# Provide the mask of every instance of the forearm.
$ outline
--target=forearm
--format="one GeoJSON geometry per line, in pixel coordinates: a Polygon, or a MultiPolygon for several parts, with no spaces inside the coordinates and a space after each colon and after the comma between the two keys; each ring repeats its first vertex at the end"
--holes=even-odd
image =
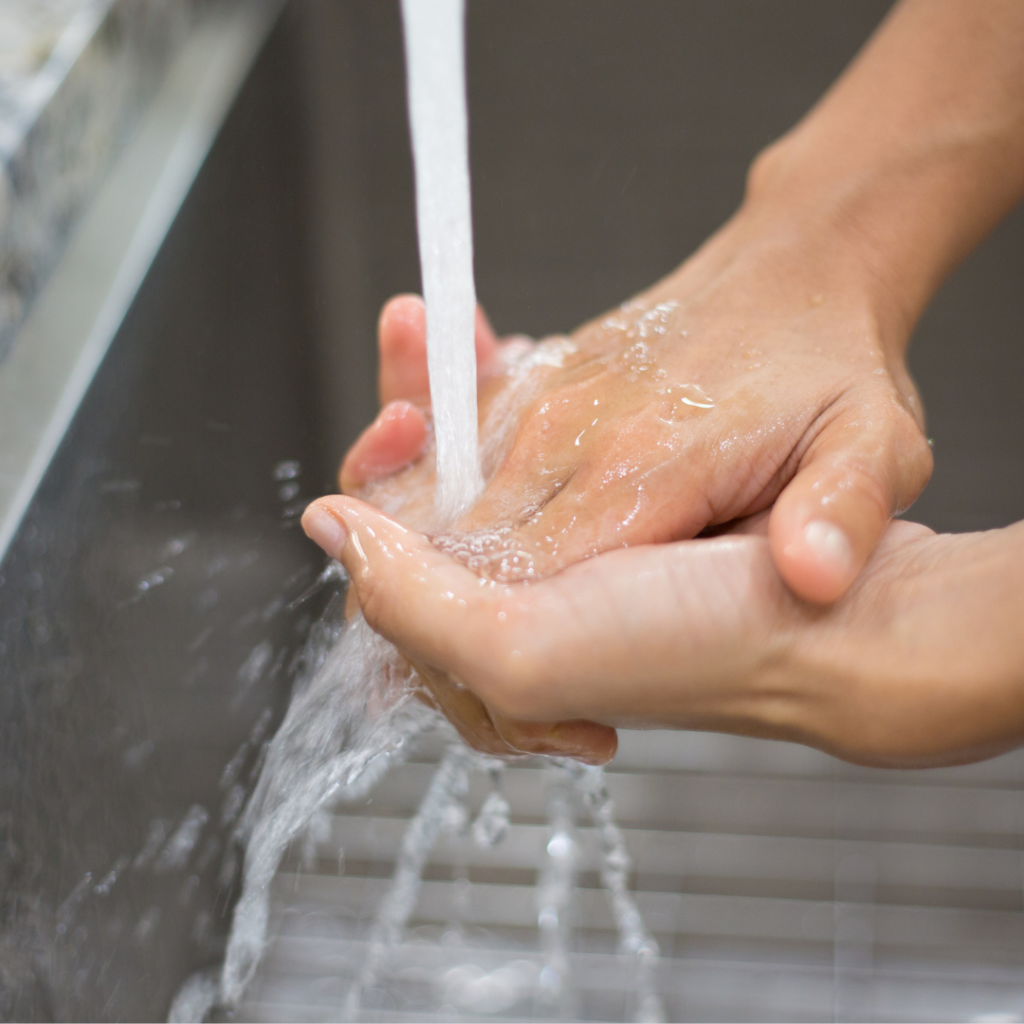
{"type": "Polygon", "coordinates": [[[880,318],[893,326],[882,333],[902,346],[922,310],[947,274],[1024,194],[1024,4],[1018,0],[902,0],[853,63],[802,122],[759,157],[752,169],[745,208],[762,217],[785,217],[795,230],[838,240],[865,275],[865,286],[875,291],[880,318]]]}

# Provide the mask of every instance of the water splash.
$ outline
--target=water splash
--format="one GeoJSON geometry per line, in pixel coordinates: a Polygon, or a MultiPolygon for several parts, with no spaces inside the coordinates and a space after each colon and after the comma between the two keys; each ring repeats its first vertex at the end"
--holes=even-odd
{"type": "Polygon", "coordinates": [[[420,721],[431,713],[410,703],[410,673],[393,648],[358,617],[345,627],[323,626],[314,640],[308,681],[299,686],[280,729],[269,746],[259,779],[239,826],[239,837],[246,842],[244,885],[236,908],[222,976],[221,997],[229,1005],[236,1005],[257,968],[265,945],[271,883],[286,848],[306,827],[318,811],[371,767],[376,776],[421,727],[420,721]]]}
{"type": "Polygon", "coordinates": [[[509,803],[500,790],[501,778],[504,766],[499,762],[490,769],[492,790],[483,803],[472,826],[472,836],[477,846],[482,849],[489,849],[498,845],[508,832],[511,810],[509,803]]]}
{"type": "Polygon", "coordinates": [[[343,1013],[346,1022],[358,1019],[363,993],[374,984],[388,956],[400,939],[406,924],[415,906],[426,860],[441,833],[452,809],[461,809],[468,787],[468,774],[474,756],[465,746],[453,744],[447,750],[415,815],[406,830],[398,856],[390,890],[380,905],[370,933],[365,958],[357,978],[346,997],[343,1013]]]}
{"type": "Polygon", "coordinates": [[[593,823],[599,832],[602,844],[601,882],[608,892],[619,935],[619,953],[636,957],[635,991],[636,1003],[633,1020],[647,1024],[655,1024],[665,1020],[664,1009],[654,983],[654,971],[659,953],[658,944],[647,932],[641,915],[629,890],[629,875],[632,865],[623,834],[614,819],[614,805],[607,788],[603,768],[581,765],[574,762],[562,762],[574,775],[593,823]]]}
{"type": "MultiPolygon", "coordinates": [[[[332,801],[362,798],[420,731],[438,721],[437,715],[411,699],[414,682],[411,670],[392,645],[372,632],[360,616],[347,625],[329,612],[307,644],[307,663],[279,732],[257,758],[258,781],[238,826],[237,837],[245,846],[244,876],[219,984],[200,974],[188,980],[172,1007],[172,1020],[201,1019],[217,1000],[235,1008],[258,968],[266,943],[271,884],[286,850],[332,801]]],[[[483,489],[476,405],[475,314],[463,44],[463,0],[402,0],[408,72],[410,120],[416,176],[417,219],[427,322],[428,362],[437,456],[436,510],[440,529],[450,525],[483,489]]],[[[536,982],[563,1016],[571,1014],[568,910],[574,883],[573,791],[581,791],[604,843],[601,879],[610,894],[623,952],[639,957],[637,1020],[663,1019],[652,981],[651,966],[657,951],[627,890],[629,862],[601,773],[558,760],[551,809],[552,835],[540,895],[539,919],[547,963],[536,982]]],[[[458,816],[463,829],[469,772],[476,766],[491,771],[494,786],[471,830],[479,846],[494,846],[508,829],[509,806],[497,787],[501,770],[457,742],[450,745],[403,839],[390,889],[377,911],[363,963],[342,1007],[347,1020],[357,1018],[365,991],[373,986],[415,907],[426,860],[442,831],[458,816]]],[[[523,580],[532,574],[532,562],[498,536],[461,536],[451,553],[494,575],[523,580]]],[[[510,1005],[528,975],[510,969],[503,974],[448,979],[480,1011],[510,1005]]],[[[637,323],[637,368],[643,363],[642,339],[664,333],[674,310],[662,306],[637,323]]],[[[223,818],[236,815],[238,775],[255,739],[225,769],[223,818]]],[[[288,462],[274,468],[282,501],[295,498],[299,465],[288,462]]],[[[264,673],[270,653],[257,645],[240,671],[240,681],[264,673]]],[[[494,430],[484,463],[493,465],[511,436],[507,428],[494,430]]],[[[573,348],[569,342],[539,350],[560,362],[573,348]]],[[[314,586],[342,579],[337,565],[331,565],[314,586]]],[[[221,881],[232,878],[234,851],[227,852],[221,881]]]]}
{"type": "Polygon", "coordinates": [[[549,817],[550,837],[546,847],[546,861],[541,873],[538,890],[538,926],[545,963],[538,977],[537,988],[538,1001],[545,1017],[553,1015],[559,1020],[571,1020],[574,1015],[575,1003],[571,980],[569,953],[571,929],[570,915],[579,851],[575,836],[575,810],[573,798],[574,772],[562,764],[553,763],[550,767],[549,817]]]}

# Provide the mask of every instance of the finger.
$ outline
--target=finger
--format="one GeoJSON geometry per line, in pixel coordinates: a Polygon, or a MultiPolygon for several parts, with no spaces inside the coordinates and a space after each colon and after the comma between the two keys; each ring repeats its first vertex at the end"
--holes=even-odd
{"type": "Polygon", "coordinates": [[[398,400],[386,405],[374,422],[360,437],[346,455],[340,471],[340,485],[343,493],[350,493],[368,482],[394,473],[415,461],[423,452],[427,437],[427,428],[423,413],[409,402],[398,400]]]}
{"type": "Polygon", "coordinates": [[[378,324],[378,340],[380,360],[379,377],[379,392],[381,404],[386,404],[399,399],[424,398],[429,392],[426,346],[426,315],[423,299],[415,295],[400,295],[389,300],[382,309],[378,324]]]}
{"type": "Polygon", "coordinates": [[[547,714],[547,707],[529,708],[511,693],[519,681],[543,687],[544,680],[523,655],[525,634],[530,627],[520,616],[507,614],[509,587],[487,583],[452,558],[439,551],[425,538],[360,501],[329,496],[311,504],[303,515],[302,525],[308,536],[345,565],[368,623],[386,638],[396,643],[414,665],[424,668],[427,679],[432,671],[442,672],[465,684],[501,716],[543,721],[572,716],[547,714]],[[487,689],[491,679],[498,681],[497,689],[487,689]]]}
{"type": "Polygon", "coordinates": [[[612,760],[617,750],[617,734],[615,728],[584,720],[572,720],[554,723],[532,722],[500,715],[490,711],[490,717],[496,731],[512,750],[526,754],[569,757],[591,765],[603,765],[612,760]]]}
{"type": "Polygon", "coordinates": [[[516,757],[539,755],[570,757],[588,764],[605,764],[613,758],[617,748],[617,736],[614,729],[586,721],[555,723],[528,722],[494,714],[467,688],[454,685],[447,675],[423,666],[417,666],[417,673],[423,682],[433,706],[447,717],[467,744],[484,753],[502,757],[516,757]]]}
{"type": "Polygon", "coordinates": [[[701,726],[705,707],[721,704],[757,664],[770,663],[789,636],[777,616],[791,598],[771,565],[766,540],[758,537],[723,538],[615,551],[573,566],[549,579],[527,587],[487,583],[412,531],[362,502],[331,496],[311,504],[302,520],[307,534],[347,567],[368,624],[404,651],[411,661],[447,673],[478,695],[493,715],[543,723],[583,718],[605,722],[655,720],[683,727],[701,726]]]}
{"type": "Polygon", "coordinates": [[[776,500],[770,519],[769,534],[772,555],[781,577],[798,596],[819,603],[831,603],[844,594],[863,568],[893,515],[910,505],[923,488],[932,471],[932,454],[915,420],[902,409],[877,405],[843,415],[821,433],[803,460],[799,472],[776,500]]]}
{"type": "Polygon", "coordinates": [[[442,673],[424,666],[416,666],[416,671],[422,683],[425,702],[443,714],[453,725],[460,736],[467,744],[480,752],[499,757],[522,757],[526,752],[515,748],[506,741],[496,728],[484,705],[474,694],[464,687],[457,687],[442,673]]]}
{"type": "MultiPolygon", "coordinates": [[[[467,688],[452,683],[445,674],[416,657],[416,643],[408,644],[403,636],[401,645],[411,653],[414,667],[439,709],[451,720],[464,739],[477,749],[498,755],[544,754],[570,757],[591,764],[603,764],[612,759],[618,746],[614,728],[580,720],[550,723],[522,721],[488,711],[467,688]]],[[[378,583],[381,577],[365,559],[365,552],[411,561],[419,554],[419,567],[449,569],[457,587],[479,603],[479,582],[474,575],[435,550],[428,541],[361,503],[352,503],[346,511],[359,522],[353,543],[344,543],[344,529],[327,509],[336,512],[338,505],[324,499],[306,512],[303,521],[306,532],[326,549],[346,557],[368,623],[387,637],[390,597],[385,599],[384,614],[375,613],[374,588],[366,587],[367,577],[378,583]]],[[[420,606],[416,587],[403,591],[403,597],[420,606]]],[[[465,598],[457,603],[466,606],[465,598]]]]}
{"type": "MultiPolygon", "coordinates": [[[[382,309],[378,325],[378,339],[380,359],[379,382],[380,402],[384,404],[400,399],[423,398],[429,394],[426,339],[426,311],[423,299],[415,295],[400,295],[389,300],[382,309]]],[[[500,343],[483,309],[477,305],[475,320],[475,341],[478,375],[490,374],[499,364],[500,343]]]]}
{"type": "Polygon", "coordinates": [[[478,377],[486,375],[493,371],[498,365],[501,350],[501,346],[487,316],[482,307],[477,305],[475,316],[475,345],[478,377]]]}

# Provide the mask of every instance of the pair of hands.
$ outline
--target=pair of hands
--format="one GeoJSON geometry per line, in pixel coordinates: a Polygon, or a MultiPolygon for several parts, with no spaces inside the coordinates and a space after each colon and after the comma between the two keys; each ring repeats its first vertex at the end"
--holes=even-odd
{"type": "Polygon", "coordinates": [[[1024,736],[1024,646],[1016,635],[1024,614],[1024,524],[985,534],[944,538],[891,517],[914,501],[932,470],[920,405],[903,359],[910,330],[946,274],[1024,194],[1024,6],[1017,0],[900,0],[848,69],[801,122],[755,160],[739,213],[678,270],[633,301],[562,339],[498,341],[481,316],[477,331],[484,494],[449,535],[437,535],[422,306],[407,297],[385,307],[380,326],[382,413],[344,461],[343,496],[314,502],[302,520],[308,533],[348,568],[365,618],[413,661],[427,693],[474,744],[495,753],[547,752],[600,761],[612,756],[617,725],[703,728],[796,739],[867,764],[927,764],[975,759],[1014,745],[1024,736]]]}
{"type": "Polygon", "coordinates": [[[993,563],[1005,566],[1005,544],[988,535],[955,539],[889,518],[918,494],[930,471],[930,453],[920,427],[920,406],[900,356],[906,338],[885,336],[868,292],[827,277],[813,257],[802,271],[788,263],[784,243],[752,242],[743,224],[732,223],[679,271],[640,297],[564,339],[498,341],[481,313],[476,324],[485,493],[449,534],[426,538],[433,525],[433,478],[423,304],[413,296],[391,300],[380,320],[382,413],[348,454],[340,476],[345,498],[321,498],[303,518],[307,531],[348,568],[362,613],[415,664],[425,691],[474,745],[495,754],[558,753],[600,763],[615,754],[614,726],[699,728],[798,740],[866,764],[927,764],[985,757],[1014,743],[1023,723],[1016,707],[1017,660],[1005,644],[964,643],[1001,630],[1012,636],[1018,605],[1007,595],[998,622],[987,605],[972,613],[950,598],[979,587],[993,563]],[[980,672],[997,683],[980,706],[974,684],[980,672]]]}

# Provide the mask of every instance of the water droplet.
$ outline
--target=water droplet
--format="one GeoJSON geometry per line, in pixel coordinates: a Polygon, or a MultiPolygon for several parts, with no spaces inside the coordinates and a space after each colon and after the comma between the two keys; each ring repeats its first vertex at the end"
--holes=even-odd
{"type": "Polygon", "coordinates": [[[299,462],[295,460],[286,460],[276,464],[271,477],[276,481],[283,481],[292,480],[300,475],[301,471],[301,466],[299,462]]]}
{"type": "Polygon", "coordinates": [[[714,407],[714,400],[703,391],[699,386],[692,384],[673,384],[661,389],[660,393],[667,399],[667,418],[675,420],[687,418],[691,415],[693,409],[710,409],[714,407]]]}

